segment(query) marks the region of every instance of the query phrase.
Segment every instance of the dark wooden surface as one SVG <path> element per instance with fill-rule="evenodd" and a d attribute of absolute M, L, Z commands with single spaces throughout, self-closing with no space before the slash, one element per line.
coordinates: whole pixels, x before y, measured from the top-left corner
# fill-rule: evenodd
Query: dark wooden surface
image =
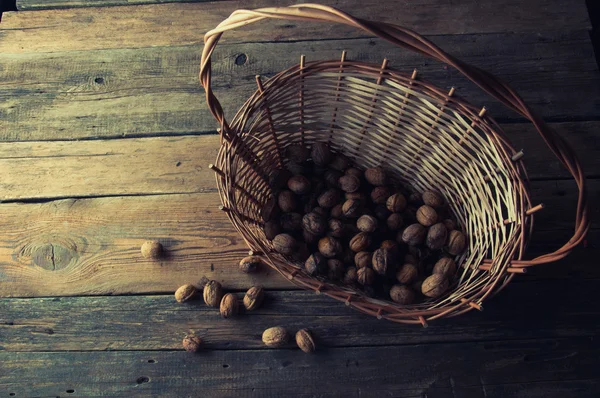
<path fill-rule="evenodd" d="M 213 161 L 219 144 L 197 77 L 202 35 L 236 9 L 290 4 L 286 1 L 43 0 L 17 0 L 18 12 L 5 12 L 0 23 L 0 397 L 110 396 L 309 397 L 600 397 L 600 329 L 597 293 L 600 287 L 599 232 L 594 223 L 585 243 L 565 260 L 537 268 L 518 278 L 500 295 L 484 303 L 485 311 L 431 324 L 427 329 L 398 325 L 364 316 L 328 298 L 299 290 L 276 273 L 265 269 L 253 276 L 239 273 L 236 264 L 247 249 L 218 207 L 219 200 L 208 164 Z M 589 34 L 591 27 L 584 0 L 410 1 L 343 0 L 327 2 L 363 18 L 399 23 L 419 31 L 451 53 L 505 79 L 574 146 L 588 175 L 593 217 L 599 216 L 600 114 L 600 76 Z M 406 72 L 417 66 L 422 77 L 489 108 L 516 147 L 524 149 L 534 203 L 544 203 L 528 253 L 532 257 L 560 247 L 571 234 L 576 202 L 574 183 L 527 123 L 488 98 L 451 70 L 346 28 L 281 21 L 239 29 L 225 36 L 214 55 L 213 74 L 216 91 L 230 117 L 254 88 L 254 74 L 269 75 L 298 62 L 301 53 L 311 60 L 335 58 L 345 49 L 351 58 L 378 63 L 386 56 L 392 67 Z M 254 283 L 268 288 L 266 304 L 259 310 L 226 321 L 199 300 L 179 306 L 171 294 L 180 284 L 199 281 L 205 275 L 239 295 Z M 294 331 L 305 327 L 313 330 L 320 350 L 308 356 L 292 346 L 270 350 L 259 341 L 262 330 L 277 324 Z M 170 255 L 160 262 L 141 258 L 139 247 L 145 239 L 160 239 Z M 204 337 L 207 349 L 196 356 L 181 350 L 181 338 L 191 329 Z"/>

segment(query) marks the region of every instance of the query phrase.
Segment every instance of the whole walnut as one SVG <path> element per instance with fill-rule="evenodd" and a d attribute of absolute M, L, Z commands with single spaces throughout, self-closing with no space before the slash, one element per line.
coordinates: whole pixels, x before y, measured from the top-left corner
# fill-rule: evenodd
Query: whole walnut
<path fill-rule="evenodd" d="M 391 250 L 390 251 L 394 257 L 395 258 L 399 257 L 400 251 L 399 243 L 393 240 L 385 240 L 381 242 L 380 248 Z"/>
<path fill-rule="evenodd" d="M 300 163 L 290 162 L 286 164 L 286 168 L 290 171 L 292 175 L 302 175 L 306 173 L 308 171 L 304 163 Z"/>
<path fill-rule="evenodd" d="M 401 241 L 409 245 L 414 246 L 421 244 L 424 241 L 426 233 L 426 229 L 423 225 L 419 224 L 413 224 L 405 228 L 401 235 Z"/>
<path fill-rule="evenodd" d="M 415 294 L 414 294 L 413 290 L 406 286 L 402 285 L 394 285 L 390 290 L 390 298 L 395 302 L 403 305 L 407 305 L 412 304 L 415 298 Z"/>
<path fill-rule="evenodd" d="M 375 206 L 374 210 L 374 214 L 377 219 L 383 222 L 387 222 L 387 218 L 389 217 L 391 213 L 390 212 L 385 205 L 381 204 Z"/>
<path fill-rule="evenodd" d="M 269 175 L 269 186 L 274 189 L 278 189 L 282 188 L 286 186 L 288 179 L 293 175 L 290 171 L 286 169 L 277 169 Z"/>
<path fill-rule="evenodd" d="M 353 237 L 349 242 L 349 246 L 352 251 L 357 252 L 365 251 L 369 247 L 371 243 L 371 238 L 369 234 L 365 232 L 360 232 Z"/>
<path fill-rule="evenodd" d="M 330 188 L 322 193 L 317 200 L 319 206 L 325 208 L 330 208 L 334 206 L 340 202 L 341 196 L 338 190 L 333 188 Z"/>
<path fill-rule="evenodd" d="M 443 222 L 443 223 L 448 231 L 452 231 L 452 230 L 456 229 L 456 223 L 454 220 L 450 219 L 445 219 Z"/>
<path fill-rule="evenodd" d="M 328 227 L 328 224 L 326 218 L 314 212 L 310 212 L 312 213 L 305 214 L 302 220 L 302 227 L 307 231 L 315 235 L 319 236 L 324 234 Z"/>
<path fill-rule="evenodd" d="M 293 212 L 289 212 L 291 213 L 286 213 L 281 215 L 280 219 L 280 223 L 283 230 L 289 232 L 298 231 L 302 229 L 302 217 L 299 213 Z"/>
<path fill-rule="evenodd" d="M 342 221 L 333 218 L 329 220 L 328 225 L 329 229 L 328 230 L 328 234 L 333 237 L 336 238 L 343 238 L 345 231 L 344 223 Z"/>
<path fill-rule="evenodd" d="M 268 240 L 272 240 L 277 235 L 281 232 L 280 226 L 278 222 L 273 220 L 269 221 L 264 224 L 264 229 L 265 235 Z"/>
<path fill-rule="evenodd" d="M 329 212 L 328 210 L 319 206 L 312 208 L 312 212 L 316 213 L 325 218 L 328 218 Z"/>
<path fill-rule="evenodd" d="M 325 143 L 317 142 L 313 144 L 311 152 L 311 157 L 314 163 L 319 166 L 326 166 L 331 161 L 332 155 L 329 146 Z"/>
<path fill-rule="evenodd" d="M 261 305 L 264 298 L 264 289 L 260 286 L 254 286 L 249 289 L 246 293 L 243 299 L 243 303 L 246 310 L 251 311 L 257 308 Z"/>
<path fill-rule="evenodd" d="M 433 268 L 433 274 L 441 274 L 450 277 L 454 275 L 456 271 L 456 264 L 453 258 L 447 257 L 441 257 L 435 264 Z"/>
<path fill-rule="evenodd" d="M 425 296 L 432 298 L 438 297 L 444 293 L 448 289 L 449 285 L 448 280 L 445 275 L 439 274 L 433 274 L 425 279 L 422 284 L 421 291 Z"/>
<path fill-rule="evenodd" d="M 394 265 L 394 257 L 392 251 L 389 249 L 383 248 L 379 248 L 373 252 L 372 260 L 372 264 L 374 271 L 381 275 L 386 275 L 391 270 Z"/>
<path fill-rule="evenodd" d="M 398 213 L 404 211 L 407 205 L 407 201 L 404 195 L 400 193 L 396 193 L 390 196 L 389 196 L 386 202 L 386 207 L 393 213 Z"/>
<path fill-rule="evenodd" d="M 318 249 L 320 253 L 324 256 L 328 258 L 332 258 L 338 256 L 343 251 L 342 246 L 339 240 L 335 238 L 331 237 L 324 237 L 319 240 L 318 245 Z"/>
<path fill-rule="evenodd" d="M 362 205 L 360 200 L 353 199 L 349 199 L 344 202 L 342 206 L 342 212 L 345 217 L 354 218 L 354 217 L 358 217 L 360 215 L 361 207 Z"/>
<path fill-rule="evenodd" d="M 403 218 L 401 214 L 399 213 L 393 213 L 386 219 L 386 224 L 389 230 L 393 232 L 399 230 L 403 225 Z"/>
<path fill-rule="evenodd" d="M 376 204 L 385 204 L 392 193 L 391 189 L 387 186 L 376 186 L 371 192 L 371 200 Z"/>
<path fill-rule="evenodd" d="M 424 192 L 423 191 L 422 197 L 423 203 L 434 208 L 441 208 L 444 204 L 444 200 L 443 196 L 439 193 L 434 191 L 428 190 Z"/>
<path fill-rule="evenodd" d="M 323 176 L 326 183 L 329 187 L 335 188 L 339 188 L 339 179 L 344 175 L 340 171 L 332 169 L 327 169 L 324 174 Z"/>
<path fill-rule="evenodd" d="M 345 269 L 344 265 L 341 260 L 335 259 L 330 259 L 327 261 L 328 267 L 328 278 L 331 280 L 341 280 L 343 277 L 345 273 Z"/>
<path fill-rule="evenodd" d="M 293 212 L 297 206 L 296 197 L 293 192 L 288 190 L 284 190 L 279 193 L 278 198 L 278 204 L 280 209 L 284 212 Z"/>
<path fill-rule="evenodd" d="M 259 256 L 247 256 L 241 260 L 239 264 L 239 268 L 242 272 L 247 273 L 251 273 L 256 272 L 257 269 L 261 266 L 262 262 L 262 258 Z"/>
<path fill-rule="evenodd" d="M 281 347 L 285 345 L 289 340 L 289 335 L 286 329 L 280 326 L 276 326 L 265 330 L 263 333 L 262 338 L 263 343 L 269 347 Z"/>
<path fill-rule="evenodd" d="M 348 285 L 353 285 L 358 282 L 357 269 L 356 267 L 349 267 L 348 269 L 347 267 L 343 280 L 343 282 Z"/>
<path fill-rule="evenodd" d="M 422 205 L 424 206 L 419 207 L 416 214 L 417 221 L 424 226 L 428 227 L 436 223 L 438 219 L 437 213 L 435 209 L 427 205 Z"/>
<path fill-rule="evenodd" d="M 305 242 L 309 244 L 312 244 L 317 243 L 320 238 L 321 237 L 310 233 L 303 229 L 302 232 L 302 237 Z"/>
<path fill-rule="evenodd" d="M 372 256 L 373 256 L 371 252 L 363 251 L 362 251 L 355 254 L 354 261 L 355 263 L 357 268 L 371 267 L 372 263 Z"/>
<path fill-rule="evenodd" d="M 220 304 L 220 313 L 223 318 L 229 318 L 234 316 L 238 313 L 239 305 L 236 296 L 230 293 L 226 293 L 223 297 Z"/>
<path fill-rule="evenodd" d="M 337 219 L 344 217 L 342 209 L 342 204 L 340 203 L 331 208 L 330 215 L 330 217 Z"/>
<path fill-rule="evenodd" d="M 410 284 L 418 279 L 418 269 L 414 264 L 406 263 L 400 269 L 396 274 L 396 278 L 400 284 Z"/>
<path fill-rule="evenodd" d="M 209 280 L 205 285 L 203 291 L 203 298 L 205 302 L 208 306 L 215 307 L 215 308 L 219 307 L 223 293 L 221 284 L 218 282 L 213 280 Z"/>
<path fill-rule="evenodd" d="M 187 334 L 184 338 L 182 342 L 183 348 L 188 352 L 193 353 L 197 352 L 201 349 L 202 343 L 202 342 L 201 338 L 194 334 Z"/>
<path fill-rule="evenodd" d="M 452 255 L 459 255 L 465 250 L 466 246 L 466 239 L 465 235 L 461 232 L 457 230 L 452 230 L 448 235 L 447 247 L 446 248 L 448 252 Z"/>
<path fill-rule="evenodd" d="M 387 179 L 386 174 L 384 169 L 380 167 L 370 168 L 366 169 L 364 174 L 367 181 L 371 184 L 377 186 L 381 186 L 387 184 Z"/>
<path fill-rule="evenodd" d="M 363 216 L 359 217 L 356 224 L 358 229 L 363 232 L 368 232 L 372 233 L 373 232 L 377 229 L 378 223 L 377 219 L 374 217 L 370 215 L 361 215 Z"/>
<path fill-rule="evenodd" d="M 315 343 L 310 332 L 306 329 L 300 329 L 296 334 L 295 338 L 298 346 L 303 352 L 307 353 L 311 353 L 315 351 L 316 347 Z"/>
<path fill-rule="evenodd" d="M 372 268 L 366 267 L 362 267 L 364 268 L 359 268 L 357 272 L 357 279 L 359 284 L 364 285 L 370 285 L 374 283 L 376 275 Z"/>
<path fill-rule="evenodd" d="M 298 144 L 290 145 L 286 150 L 286 155 L 288 159 L 296 163 L 301 163 L 307 160 L 310 154 L 310 150 L 302 145 Z"/>
<path fill-rule="evenodd" d="M 427 247 L 433 250 L 437 250 L 442 248 L 447 240 L 448 232 L 444 224 L 442 223 L 433 224 L 429 229 L 427 233 L 426 242 Z"/>
<path fill-rule="evenodd" d="M 344 175 L 339 178 L 338 182 L 339 186 L 344 192 L 351 193 L 358 191 L 360 187 L 360 181 L 357 177 L 350 175 Z"/>
<path fill-rule="evenodd" d="M 419 205 L 423 204 L 422 199 L 422 194 L 421 194 L 417 192 L 412 192 L 409 194 L 408 201 L 408 202 L 414 205 L 421 206 Z"/>
<path fill-rule="evenodd" d="M 286 255 L 290 255 L 296 250 L 297 246 L 297 242 L 293 236 L 283 233 L 278 235 L 272 240 L 273 248 L 279 253 Z"/>
<path fill-rule="evenodd" d="M 196 287 L 193 285 L 189 284 L 185 284 L 177 289 L 175 293 L 175 298 L 177 302 L 182 303 L 187 301 L 191 299 L 196 295 L 197 291 Z"/>
<path fill-rule="evenodd" d="M 265 203 L 262 208 L 261 211 L 261 216 L 264 222 L 267 222 L 272 219 L 278 216 L 279 210 L 279 208 L 277 202 L 277 198 L 274 197 L 276 196 L 271 196 Z"/>
<path fill-rule="evenodd" d="M 287 183 L 289 190 L 296 194 L 301 195 L 306 194 L 310 192 L 311 185 L 308 179 L 302 175 L 297 175 L 290 178 Z"/>
<path fill-rule="evenodd" d="M 306 261 L 304 266 L 306 271 L 309 275 L 321 274 L 325 274 L 328 269 L 327 260 L 320 252 L 316 252 L 309 256 L 309 257 Z"/>
<path fill-rule="evenodd" d="M 349 200 L 351 199 L 360 201 L 362 203 L 366 203 L 366 195 L 362 192 L 353 192 L 351 193 L 345 193 L 344 196 L 345 200 Z"/>
<path fill-rule="evenodd" d="M 329 166 L 334 169 L 342 172 L 349 168 L 350 164 L 350 160 L 346 157 L 344 155 L 338 154 L 338 155 L 334 157 Z"/>

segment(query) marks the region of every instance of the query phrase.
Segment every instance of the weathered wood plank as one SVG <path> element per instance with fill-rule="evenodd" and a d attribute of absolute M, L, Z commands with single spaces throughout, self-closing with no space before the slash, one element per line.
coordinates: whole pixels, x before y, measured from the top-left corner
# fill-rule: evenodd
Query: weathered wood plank
<path fill-rule="evenodd" d="M 520 383 L 492 385 L 486 384 L 483 388 L 479 386 L 469 387 L 459 387 L 454 390 L 454 395 L 450 392 L 449 398 L 460 397 L 489 398 L 523 397 L 532 398 L 562 398 L 567 397 L 590 398 L 597 398 L 600 390 L 600 380 L 593 380 L 552 381 L 546 381 L 537 383 L 525 384 Z"/>
<path fill-rule="evenodd" d="M 131 7 L 103 7 L 82 9 L 75 8 L 34 12 L 8 12 L 4 14 L 0 33 L 0 53 L 78 50 L 178 45 L 200 43 L 205 32 L 215 27 L 235 10 L 241 8 L 249 9 L 268 6 L 287 6 L 291 2 L 283 0 L 245 0 L 243 1 L 146 5 Z M 415 29 L 424 34 L 450 34 L 483 33 L 554 30 L 559 25 L 561 30 L 590 29 L 590 24 L 585 4 L 578 0 L 570 0 L 566 3 L 558 0 L 532 0 L 525 5 L 517 0 L 504 0 L 500 3 L 488 0 L 480 2 L 435 0 L 416 3 L 404 0 L 394 3 L 371 0 L 346 0 L 342 1 L 324 1 L 360 18 L 393 23 Z M 329 24 L 303 23 L 281 20 L 250 25 L 227 33 L 228 40 L 239 42 L 254 41 L 304 40 L 318 38 L 341 38 L 356 37 L 365 34 L 352 28 Z M 499 6 L 502 10 L 502 18 L 498 18 Z M 389 12 L 398 8 L 401 12 Z"/>
<path fill-rule="evenodd" d="M 308 356 L 299 350 L 206 351 L 195 356 L 181 351 L 16 353 L 0 352 L 0 383 L 6 392 L 13 392 L 18 396 L 63 396 L 70 391 L 80 396 L 104 396 L 119 397 L 167 395 L 176 396 L 198 395 L 221 396 L 258 396 L 262 397 L 291 396 L 362 396 L 362 391 L 393 391 L 394 396 L 429 396 L 428 390 L 463 388 L 502 384 L 507 382 L 523 384 L 525 394 L 531 383 L 552 383 L 547 380 L 583 380 L 596 378 L 600 351 L 597 340 L 589 338 L 567 340 L 560 339 L 502 342 L 450 344 L 328 349 Z M 597 393 L 598 383 L 588 384 Z"/>
<path fill-rule="evenodd" d="M 600 314 L 594 298 L 600 285 L 598 280 L 560 281 L 530 281 L 513 284 L 496 297 L 485 302 L 483 313 L 475 311 L 456 318 L 431 323 L 427 329 L 396 324 L 358 313 L 349 308 L 322 295 L 301 291 L 269 291 L 262 309 L 243 314 L 234 319 L 222 319 L 216 309 L 205 306 L 201 298 L 183 305 L 177 304 L 172 296 L 134 296 L 10 299 L 0 299 L 0 333 L 2 350 L 11 351 L 147 350 L 180 349 L 182 336 L 189 330 L 193 330 L 205 337 L 206 345 L 211 349 L 265 349 L 260 337 L 263 330 L 274 325 L 283 325 L 293 331 L 306 327 L 311 329 L 322 347 L 367 346 L 452 342 L 590 336 L 599 335 L 600 325 L 596 321 Z"/>
<path fill-rule="evenodd" d="M 0 54 L 3 83 L 0 88 L 0 140 L 20 140 L 75 139 L 93 137 L 115 137 L 161 133 L 194 133 L 200 131 L 214 131 L 217 125 L 205 104 L 204 94 L 197 77 L 200 46 L 173 47 L 67 52 L 47 54 Z M 458 57 L 492 72 L 512 84 L 536 110 L 546 117 L 584 119 L 597 117 L 600 106 L 600 73 L 594 59 L 592 47 L 586 30 L 568 33 L 459 35 L 432 37 L 434 41 Z M 300 54 L 306 54 L 307 60 L 338 59 L 342 50 L 348 50 L 348 58 L 379 64 L 383 57 L 389 58 L 391 68 L 408 72 L 417 67 L 422 78 L 447 88 L 455 85 L 457 93 L 476 105 L 487 105 L 490 115 L 503 120 L 514 120 L 518 116 L 493 100 L 454 71 L 416 55 L 395 49 L 389 43 L 364 39 L 313 42 L 225 45 L 216 50 L 213 62 L 213 76 L 216 93 L 223 105 L 227 116 L 231 117 L 250 94 L 256 90 L 255 74 L 271 75 L 298 63 Z M 247 63 L 238 66 L 235 61 L 240 54 L 247 54 Z"/>

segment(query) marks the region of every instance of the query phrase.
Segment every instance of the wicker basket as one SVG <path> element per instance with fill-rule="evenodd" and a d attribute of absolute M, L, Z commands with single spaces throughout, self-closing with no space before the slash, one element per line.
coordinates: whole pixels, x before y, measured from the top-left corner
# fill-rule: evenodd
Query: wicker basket
<path fill-rule="evenodd" d="M 314 4 L 304 4 L 291 7 L 236 11 L 205 36 L 205 46 L 202 54 L 200 76 L 210 110 L 220 124 L 221 146 L 214 169 L 224 209 L 253 252 L 264 254 L 267 262 L 275 269 L 301 287 L 325 294 L 365 313 L 398 322 L 427 325 L 428 320 L 459 315 L 473 309 L 481 310 L 483 301 L 504 288 L 516 273 L 524 273 L 528 266 L 556 261 L 566 256 L 583 238 L 589 226 L 584 176 L 573 150 L 533 112 L 512 89 L 488 73 L 455 59 L 416 33 L 395 25 L 360 20 L 333 8 Z M 285 148 L 292 144 L 310 145 L 317 141 L 326 142 L 364 168 L 381 165 L 402 182 L 421 190 L 432 189 L 441 191 L 448 198 L 454 215 L 469 238 L 468 251 L 458 258 L 459 269 L 458 282 L 441 298 L 406 306 L 367 297 L 360 292 L 305 274 L 301 265 L 274 252 L 262 229 L 261 209 L 272 193 L 268 183 L 271 172 L 286 163 Z M 476 108 L 454 94 L 418 79 L 416 71 L 410 74 L 390 70 L 385 60 L 379 65 L 347 60 L 344 53 L 340 60 L 305 62 L 301 56 L 300 63 L 264 81 L 257 77 L 258 89 L 245 103 L 230 122 L 226 121 L 221 106 L 211 88 L 211 56 L 223 32 L 265 19 L 269 18 L 346 24 L 361 29 L 397 45 L 451 65 L 492 96 L 532 122 L 548 146 L 575 178 L 579 192 L 574 235 L 566 244 L 554 252 L 529 260 L 523 260 L 527 242 L 533 226 L 533 214 L 543 206 L 531 203 L 521 152 L 515 151 L 498 125 L 481 109 Z"/>

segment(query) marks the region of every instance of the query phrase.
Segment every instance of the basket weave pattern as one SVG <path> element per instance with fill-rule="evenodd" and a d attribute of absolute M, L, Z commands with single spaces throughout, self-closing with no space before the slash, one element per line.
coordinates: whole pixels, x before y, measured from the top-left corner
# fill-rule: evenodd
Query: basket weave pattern
<path fill-rule="evenodd" d="M 221 125 L 222 144 L 213 168 L 225 211 L 252 251 L 264 254 L 271 266 L 298 285 L 330 296 L 366 313 L 398 322 L 426 325 L 429 320 L 458 315 L 473 309 L 481 309 L 483 301 L 503 288 L 514 276 L 532 265 L 554 261 L 567 255 L 583 238 L 589 226 L 585 201 L 585 184 L 579 163 L 569 147 L 536 116 L 512 90 L 485 72 L 454 59 L 415 33 L 397 26 L 358 20 L 333 8 L 316 5 L 304 5 L 285 8 L 271 8 L 251 11 L 239 10 L 206 35 L 200 75 L 211 111 Z M 382 166 L 399 182 L 421 191 L 432 189 L 443 193 L 469 242 L 467 251 L 456 260 L 460 266 L 457 281 L 445 295 L 437 299 L 406 306 L 367 297 L 357 291 L 305 274 L 301 264 L 274 252 L 262 229 L 263 217 L 260 210 L 273 193 L 268 182 L 270 173 L 286 164 L 285 149 L 292 144 L 310 145 L 317 141 L 329 143 L 335 151 L 343 153 L 361 168 Z M 533 227 L 533 215 L 541 206 L 532 206 L 527 187 L 527 176 L 519 153 L 512 147 L 499 126 L 481 109 L 474 107 L 450 91 L 443 90 L 418 78 L 416 71 L 410 74 L 393 71 L 384 60 L 381 66 L 346 60 L 345 52 L 340 60 L 307 62 L 302 57 L 300 63 L 264 81 L 257 77 L 258 88 L 228 124 L 210 85 L 210 56 L 223 32 L 265 18 L 281 18 L 345 23 L 365 30 L 401 46 L 432 57 L 455 67 L 489 93 L 533 122 L 548 145 L 571 172 L 578 183 L 580 197 L 574 237 L 559 250 L 532 260 L 523 260 L 526 243 Z"/>

